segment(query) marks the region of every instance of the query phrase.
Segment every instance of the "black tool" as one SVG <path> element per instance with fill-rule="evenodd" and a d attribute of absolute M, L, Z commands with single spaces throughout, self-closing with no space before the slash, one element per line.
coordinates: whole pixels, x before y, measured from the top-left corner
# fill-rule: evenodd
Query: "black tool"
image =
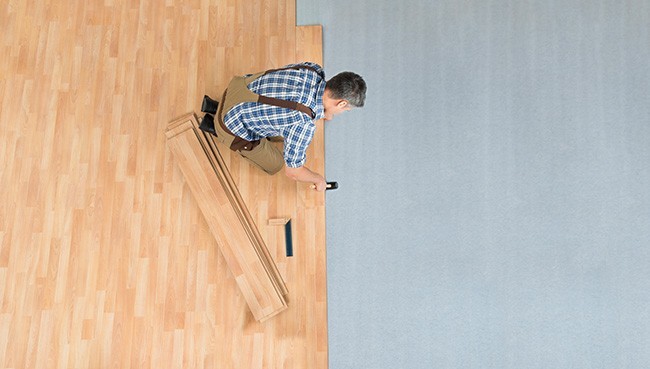
<path fill-rule="evenodd" d="M 204 96 L 201 109 L 202 112 L 207 113 L 216 114 L 217 112 L 218 106 L 218 102 L 212 99 L 207 95 L 204 95 Z"/>
<path fill-rule="evenodd" d="M 332 182 L 327 182 L 326 189 L 327 190 L 333 190 L 338 189 L 338 182 L 334 181 Z"/>
<path fill-rule="evenodd" d="M 289 219 L 285 225 L 285 235 L 286 251 L 286 255 L 287 257 L 291 257 L 293 256 L 292 237 L 291 220 Z"/>

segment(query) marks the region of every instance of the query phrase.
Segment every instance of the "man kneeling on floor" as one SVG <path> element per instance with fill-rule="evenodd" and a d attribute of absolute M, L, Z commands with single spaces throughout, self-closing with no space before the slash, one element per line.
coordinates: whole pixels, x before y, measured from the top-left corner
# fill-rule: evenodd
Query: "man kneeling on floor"
<path fill-rule="evenodd" d="M 314 184 L 317 191 L 323 191 L 327 188 L 325 178 L 304 166 L 306 159 L 306 150 L 312 139 L 316 128 L 314 121 L 320 119 L 331 120 L 334 116 L 357 107 L 363 107 L 366 93 L 366 84 L 362 77 L 352 72 L 343 72 L 326 81 L 322 67 L 314 63 L 306 62 L 251 75 L 236 77 L 229 84 L 219 104 L 205 96 L 202 111 L 215 114 L 217 118 L 217 123 L 209 113 L 204 118 L 201 128 L 216 135 L 218 141 L 237 152 L 269 174 L 275 174 L 286 164 L 285 174 L 295 180 Z M 284 140 L 284 153 L 275 146 L 269 140 Z"/>

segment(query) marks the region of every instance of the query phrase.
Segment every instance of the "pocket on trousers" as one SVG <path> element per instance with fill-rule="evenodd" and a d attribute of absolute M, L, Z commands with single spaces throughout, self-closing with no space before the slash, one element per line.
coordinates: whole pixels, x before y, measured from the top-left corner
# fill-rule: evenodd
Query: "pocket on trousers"
<path fill-rule="evenodd" d="M 278 148 L 273 145 L 267 140 L 261 140 L 259 145 L 252 150 L 248 151 L 239 151 L 240 154 L 248 160 L 255 164 L 269 174 L 274 174 L 281 170 L 284 165 L 284 160 L 282 154 Z"/>

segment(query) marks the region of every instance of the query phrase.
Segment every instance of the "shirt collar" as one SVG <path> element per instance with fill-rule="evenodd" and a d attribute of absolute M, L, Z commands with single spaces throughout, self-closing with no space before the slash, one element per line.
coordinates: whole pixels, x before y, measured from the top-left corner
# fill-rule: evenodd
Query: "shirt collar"
<path fill-rule="evenodd" d="M 314 110 L 315 116 L 314 120 L 317 120 L 322 119 L 325 117 L 323 101 L 323 96 L 326 84 L 324 80 L 320 79 L 322 80 L 318 83 L 316 94 L 316 106 Z"/>

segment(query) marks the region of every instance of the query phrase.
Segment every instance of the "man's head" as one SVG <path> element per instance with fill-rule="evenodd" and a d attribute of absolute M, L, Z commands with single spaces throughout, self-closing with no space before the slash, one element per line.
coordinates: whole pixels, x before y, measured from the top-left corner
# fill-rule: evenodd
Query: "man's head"
<path fill-rule="evenodd" d="M 325 91 L 323 97 L 323 102 L 325 113 L 325 120 L 331 120 L 333 116 L 352 109 L 354 107 L 363 107 L 365 102 L 366 88 L 366 84 L 362 77 L 352 72 L 342 72 L 327 81 Z"/>

